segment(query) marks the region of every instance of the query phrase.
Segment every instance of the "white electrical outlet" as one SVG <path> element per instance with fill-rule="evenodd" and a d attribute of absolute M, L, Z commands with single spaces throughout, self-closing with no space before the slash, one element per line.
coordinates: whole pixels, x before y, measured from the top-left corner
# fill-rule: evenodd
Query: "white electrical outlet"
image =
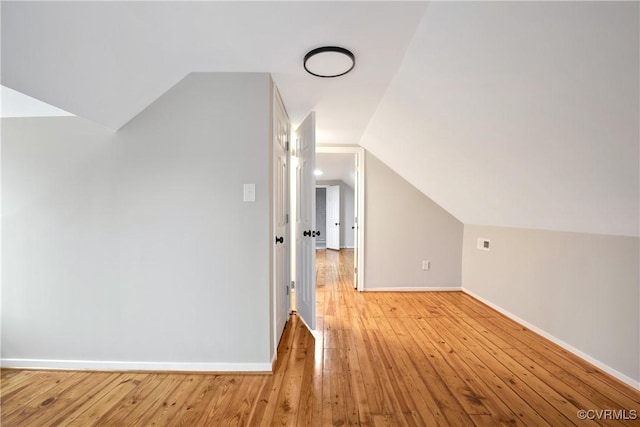
<path fill-rule="evenodd" d="M 430 261 L 426 260 L 423 260 L 422 263 L 422 270 L 429 270 L 430 266 Z"/>

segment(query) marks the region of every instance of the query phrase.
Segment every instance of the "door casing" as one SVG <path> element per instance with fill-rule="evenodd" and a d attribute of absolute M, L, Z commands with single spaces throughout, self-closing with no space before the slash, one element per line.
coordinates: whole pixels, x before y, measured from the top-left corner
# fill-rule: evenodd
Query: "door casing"
<path fill-rule="evenodd" d="M 289 161 L 290 125 L 286 110 L 275 85 L 273 85 L 273 99 L 272 112 L 273 116 L 272 145 L 272 227 L 272 265 L 273 297 L 273 358 L 277 353 L 277 348 L 290 312 L 290 232 L 289 215 L 290 205 L 289 201 L 290 189 L 289 171 L 288 166 Z M 282 238 L 281 242 L 276 243 L 276 238 Z"/>

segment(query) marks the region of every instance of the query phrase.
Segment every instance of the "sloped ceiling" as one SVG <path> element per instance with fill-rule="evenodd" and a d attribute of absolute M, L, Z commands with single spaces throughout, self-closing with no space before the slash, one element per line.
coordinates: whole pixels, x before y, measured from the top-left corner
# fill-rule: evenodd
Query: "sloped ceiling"
<path fill-rule="evenodd" d="M 464 223 L 638 236 L 640 227 L 639 44 L 639 2 L 314 2 L 2 2 L 2 85 L 114 129 L 121 127 L 191 71 L 271 72 L 295 127 L 313 109 L 317 114 L 319 143 L 359 143 Z M 316 79 L 303 72 L 301 59 L 310 48 L 333 43 L 352 49 L 358 58 L 354 71 L 341 79 Z"/>
<path fill-rule="evenodd" d="M 430 4 L 401 64 L 364 135 L 361 144 L 464 223 L 638 236 L 640 217 L 640 197 L 639 18 L 639 3 L 581 2 L 435 2 Z"/>
<path fill-rule="evenodd" d="M 114 129 L 118 129 L 189 73 L 197 71 L 236 72 L 271 72 L 295 127 L 312 110 L 317 111 L 318 137 L 321 142 L 357 143 L 395 71 L 426 7 L 426 3 L 351 2 L 6 2 L 2 1 L 2 84 L 36 98 Z M 336 44 L 351 49 L 358 59 L 354 72 L 340 79 L 320 79 L 307 74 L 302 67 L 303 56 L 310 50 L 319 46 Z"/>
<path fill-rule="evenodd" d="M 0 117 L 6 118 L 11 117 L 43 117 L 66 116 L 72 116 L 72 114 L 21 93 L 6 87 L 0 85 Z"/>

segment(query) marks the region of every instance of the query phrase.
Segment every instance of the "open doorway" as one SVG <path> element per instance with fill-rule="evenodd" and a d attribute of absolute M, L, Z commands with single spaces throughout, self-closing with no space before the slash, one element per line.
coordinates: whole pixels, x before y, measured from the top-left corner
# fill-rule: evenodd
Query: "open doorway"
<path fill-rule="evenodd" d="M 336 146 L 317 146 L 316 151 L 316 226 L 321 232 L 316 241 L 316 249 L 350 252 L 349 256 L 340 258 L 353 260 L 353 278 L 354 288 L 362 291 L 364 286 L 360 272 L 363 272 L 364 255 L 364 149 L 360 147 Z M 322 235 L 324 230 L 324 239 Z"/>
<path fill-rule="evenodd" d="M 355 214 L 356 210 L 355 189 L 355 160 L 353 154 L 316 154 L 316 229 L 320 232 L 316 240 L 316 248 L 334 250 L 353 249 L 355 245 Z"/>
<path fill-rule="evenodd" d="M 315 267 L 315 254 L 309 252 L 317 248 L 318 231 L 326 236 L 326 231 L 318 230 L 316 216 L 316 190 L 315 183 L 318 177 L 313 176 L 313 187 L 303 191 L 303 174 L 299 173 L 301 162 L 313 165 L 312 169 L 316 169 L 316 159 L 319 155 L 328 154 L 350 154 L 349 164 L 353 163 L 349 170 L 354 176 L 348 180 L 353 180 L 353 212 L 348 214 L 351 219 L 347 223 L 345 232 L 352 233 L 353 248 L 346 248 L 353 252 L 347 259 L 353 260 L 353 287 L 360 291 L 364 290 L 364 283 L 359 272 L 364 272 L 364 251 L 359 248 L 364 248 L 364 194 L 365 152 L 362 147 L 344 146 L 318 146 L 310 156 L 302 153 L 297 142 L 290 158 L 291 184 L 291 236 L 311 236 L 313 240 L 313 249 L 303 252 L 297 239 L 291 239 L 291 272 L 292 282 L 291 305 L 292 309 L 300 314 L 300 308 L 299 299 L 304 298 L 299 288 L 310 283 L 315 287 L 315 275 L 303 282 L 300 272 L 306 267 L 302 262 Z M 307 209 L 301 199 L 312 199 L 310 211 L 311 225 L 310 229 L 299 227 L 297 219 Z M 300 140 L 298 135 L 295 140 Z"/>

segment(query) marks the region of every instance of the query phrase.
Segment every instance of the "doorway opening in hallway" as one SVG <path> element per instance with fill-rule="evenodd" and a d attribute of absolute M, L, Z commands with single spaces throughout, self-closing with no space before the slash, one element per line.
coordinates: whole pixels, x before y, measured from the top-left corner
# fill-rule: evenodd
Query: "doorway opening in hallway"
<path fill-rule="evenodd" d="M 316 240 L 317 262 L 321 263 L 326 260 L 344 263 L 349 260 L 354 264 L 348 267 L 353 277 L 350 282 L 353 287 L 361 290 L 359 271 L 364 260 L 363 247 L 364 189 L 364 150 L 359 147 L 316 147 L 316 160 L 315 167 L 316 183 L 315 206 L 316 228 L 319 232 Z M 344 256 L 337 256 L 328 252 L 339 252 Z M 328 267 L 316 268 L 317 273 Z"/>

